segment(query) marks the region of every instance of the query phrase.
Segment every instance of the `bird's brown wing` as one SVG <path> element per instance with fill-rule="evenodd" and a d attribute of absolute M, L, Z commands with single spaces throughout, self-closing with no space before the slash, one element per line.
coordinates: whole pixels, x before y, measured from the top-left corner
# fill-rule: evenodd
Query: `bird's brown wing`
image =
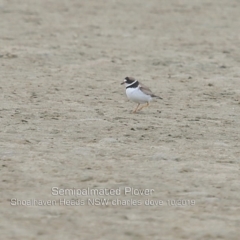
<path fill-rule="evenodd" d="M 138 84 L 140 84 L 139 87 L 141 91 L 147 95 L 151 95 L 149 96 L 154 97 L 161 99 L 162 99 L 162 98 L 154 94 L 153 93 L 149 88 L 141 83 Z"/>
<path fill-rule="evenodd" d="M 147 95 L 154 96 L 155 96 L 151 90 L 146 86 L 141 83 L 139 83 L 139 87 L 141 91 Z"/>

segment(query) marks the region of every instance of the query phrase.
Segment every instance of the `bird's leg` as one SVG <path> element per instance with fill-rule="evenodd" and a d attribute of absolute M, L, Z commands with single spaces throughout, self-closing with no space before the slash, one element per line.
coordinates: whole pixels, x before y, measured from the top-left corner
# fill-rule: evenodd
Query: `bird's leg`
<path fill-rule="evenodd" d="M 149 103 L 147 103 L 147 104 L 142 106 L 142 107 L 138 109 L 138 111 L 142 110 L 144 108 L 149 106 Z"/>
<path fill-rule="evenodd" d="M 140 104 L 139 103 L 134 111 L 132 111 L 132 113 L 136 113 L 138 108 Z"/>

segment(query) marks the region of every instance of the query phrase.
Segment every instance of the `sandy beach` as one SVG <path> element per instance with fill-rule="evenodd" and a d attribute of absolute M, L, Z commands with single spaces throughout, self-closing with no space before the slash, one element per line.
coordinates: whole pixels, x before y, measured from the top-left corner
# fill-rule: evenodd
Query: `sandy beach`
<path fill-rule="evenodd" d="M 0 124 L 0 187 L 1 191 L 0 208 L 0 224 L 1 240 L 23 239 L 28 240 L 43 239 L 125 240 L 132 239 L 173 240 L 177 239 L 204 240 L 218 239 L 239 240 L 240 212 L 240 53 L 240 3 L 236 0 L 194 0 L 173 1 L 159 0 L 104 0 L 81 1 L 75 0 L 43 0 L 31 1 L 1 0 L 0 5 Z M 120 84 L 126 76 L 135 77 L 164 99 L 151 102 L 149 107 L 136 114 L 130 113 L 137 105 L 127 99 L 124 86 Z"/>

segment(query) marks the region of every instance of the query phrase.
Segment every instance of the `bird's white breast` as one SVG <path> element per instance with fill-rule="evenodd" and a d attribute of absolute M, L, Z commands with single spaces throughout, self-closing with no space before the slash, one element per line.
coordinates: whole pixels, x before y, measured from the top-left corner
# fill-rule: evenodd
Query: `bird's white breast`
<path fill-rule="evenodd" d="M 135 88 L 127 88 L 126 90 L 126 94 L 129 99 L 134 102 L 142 104 L 145 103 L 149 102 L 153 99 L 152 98 L 151 96 L 144 93 L 139 89 L 139 87 Z"/>

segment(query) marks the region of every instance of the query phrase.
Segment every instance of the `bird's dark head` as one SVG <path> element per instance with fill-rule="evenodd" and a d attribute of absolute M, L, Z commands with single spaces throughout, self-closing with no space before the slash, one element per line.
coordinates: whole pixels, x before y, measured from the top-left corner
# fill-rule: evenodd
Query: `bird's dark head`
<path fill-rule="evenodd" d="M 122 83 L 120 84 L 125 84 L 130 85 L 135 81 L 137 81 L 132 77 L 126 77 Z"/>

